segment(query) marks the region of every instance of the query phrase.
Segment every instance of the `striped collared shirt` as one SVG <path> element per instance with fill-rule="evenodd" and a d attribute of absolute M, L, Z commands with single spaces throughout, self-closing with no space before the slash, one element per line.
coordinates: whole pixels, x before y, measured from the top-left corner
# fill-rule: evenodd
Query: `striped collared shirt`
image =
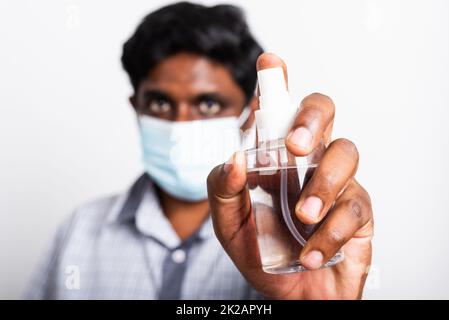
<path fill-rule="evenodd" d="M 210 216 L 195 234 L 185 241 L 181 241 L 162 211 L 153 184 L 145 173 L 134 184 L 125 194 L 97 200 L 80 207 L 61 227 L 38 269 L 36 271 L 26 293 L 27 299 L 246 299 L 259 298 L 257 292 L 251 288 L 224 251 L 214 234 Z"/>

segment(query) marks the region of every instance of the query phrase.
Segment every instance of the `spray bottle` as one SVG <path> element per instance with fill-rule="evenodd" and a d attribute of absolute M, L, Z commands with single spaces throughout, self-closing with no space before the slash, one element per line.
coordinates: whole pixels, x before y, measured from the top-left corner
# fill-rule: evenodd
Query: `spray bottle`
<path fill-rule="evenodd" d="M 263 270 L 268 273 L 279 274 L 306 271 L 299 261 L 300 253 L 306 242 L 318 228 L 320 224 L 306 225 L 297 218 L 294 209 L 304 187 L 312 175 L 325 150 L 325 144 L 321 143 L 306 157 L 296 157 L 289 152 L 285 145 L 285 138 L 299 109 L 293 104 L 287 89 L 282 67 L 262 70 L 258 72 L 259 98 L 259 109 L 255 113 L 257 132 L 257 147 L 246 151 L 247 161 L 247 175 L 248 185 L 255 221 L 260 256 Z M 329 267 L 343 260 L 343 253 L 339 252 L 323 266 Z"/>

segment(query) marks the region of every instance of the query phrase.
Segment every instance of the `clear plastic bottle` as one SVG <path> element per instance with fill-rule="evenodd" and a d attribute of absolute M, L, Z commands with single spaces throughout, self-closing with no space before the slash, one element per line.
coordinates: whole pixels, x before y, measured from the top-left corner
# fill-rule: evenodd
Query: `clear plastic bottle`
<path fill-rule="evenodd" d="M 282 68 L 270 68 L 258 72 L 260 96 L 260 108 L 256 113 L 256 123 L 258 135 L 258 147 L 246 151 L 247 161 L 247 181 L 255 220 L 259 250 L 263 271 L 276 274 L 298 272 L 307 270 L 299 263 L 299 257 L 302 249 L 306 242 L 321 224 L 306 225 L 297 218 L 295 212 L 295 207 L 303 189 L 312 175 L 325 150 L 325 146 L 322 143 L 306 157 L 296 157 L 287 151 L 283 138 L 290 127 L 297 109 L 291 102 L 285 83 Z M 343 252 L 339 252 L 323 266 L 331 266 L 344 259 Z"/>

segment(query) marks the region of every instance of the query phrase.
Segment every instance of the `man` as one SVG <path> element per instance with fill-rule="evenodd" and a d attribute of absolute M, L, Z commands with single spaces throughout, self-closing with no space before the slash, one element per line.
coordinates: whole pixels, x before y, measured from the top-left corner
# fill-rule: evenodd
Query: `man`
<path fill-rule="evenodd" d="M 372 210 L 368 194 L 354 179 L 359 156 L 354 145 L 344 138 L 330 142 L 335 108 L 330 98 L 320 94 L 312 94 L 303 100 L 286 142 L 289 151 L 298 156 L 307 155 L 323 139 L 328 146 L 325 155 L 298 201 L 296 213 L 303 222 L 310 224 L 326 219 L 301 252 L 299 261 L 312 271 L 287 275 L 273 275 L 262 272 L 250 203 L 246 188 L 245 160 L 242 152 L 236 152 L 227 163 L 215 167 L 206 179 L 214 161 L 225 162 L 219 154 L 201 157 L 195 161 L 184 153 L 193 153 L 195 141 L 202 145 L 211 136 L 230 131 L 245 130 L 254 127 L 252 109 L 257 108 L 257 98 L 253 96 L 256 85 L 256 71 L 273 67 L 287 68 L 282 60 L 272 54 L 262 54 L 262 49 L 251 35 L 239 8 L 225 5 L 210 7 L 183 2 L 162 8 L 146 16 L 124 46 L 122 62 L 134 88 L 130 101 L 136 113 L 140 129 L 146 171 L 125 194 L 94 201 L 79 208 L 60 229 L 52 247 L 30 286 L 27 298 L 46 299 L 108 298 L 125 299 L 225 299 L 275 298 L 287 299 L 360 298 L 371 259 L 371 240 L 373 232 Z M 344 244 L 345 259 L 333 267 L 320 269 Z M 226 153 L 234 149 L 217 142 L 213 145 Z"/>

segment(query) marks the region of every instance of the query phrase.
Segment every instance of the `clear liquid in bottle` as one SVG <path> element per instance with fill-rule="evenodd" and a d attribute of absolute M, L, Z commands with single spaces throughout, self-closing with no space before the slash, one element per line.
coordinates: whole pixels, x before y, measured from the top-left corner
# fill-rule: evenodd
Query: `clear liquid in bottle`
<path fill-rule="evenodd" d="M 287 152 L 282 140 L 269 148 L 265 147 L 249 150 L 247 152 L 248 165 L 247 180 L 257 232 L 257 238 L 262 267 L 265 272 L 274 274 L 307 271 L 298 260 L 304 243 L 309 239 L 322 223 L 309 225 L 303 223 L 296 217 L 295 207 L 303 189 L 312 176 L 317 165 L 312 161 L 321 156 L 324 149 L 315 151 L 307 160 L 307 164 L 298 164 L 297 158 Z M 323 266 L 327 267 L 340 262 L 343 258 L 343 254 L 340 252 Z M 284 208 L 281 206 L 284 199 Z"/>

